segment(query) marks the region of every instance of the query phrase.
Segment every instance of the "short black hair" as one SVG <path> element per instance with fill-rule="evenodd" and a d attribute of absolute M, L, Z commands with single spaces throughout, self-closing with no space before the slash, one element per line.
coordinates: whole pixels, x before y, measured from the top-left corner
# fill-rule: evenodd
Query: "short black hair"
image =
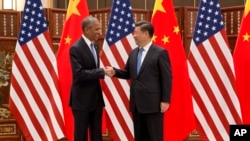
<path fill-rule="evenodd" d="M 140 27 L 141 31 L 148 31 L 150 37 L 153 37 L 154 32 L 154 28 L 152 24 L 149 22 L 145 20 L 141 20 L 143 21 L 139 21 L 135 23 L 135 27 Z"/>

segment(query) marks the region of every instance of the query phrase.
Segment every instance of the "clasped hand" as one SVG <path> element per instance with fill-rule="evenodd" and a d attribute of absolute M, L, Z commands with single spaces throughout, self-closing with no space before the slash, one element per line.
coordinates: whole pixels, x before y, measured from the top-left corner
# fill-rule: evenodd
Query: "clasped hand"
<path fill-rule="evenodd" d="M 113 77 L 115 74 L 115 69 L 114 71 L 113 67 L 109 66 L 106 66 L 104 69 L 105 75 L 110 76 L 108 77 Z"/>

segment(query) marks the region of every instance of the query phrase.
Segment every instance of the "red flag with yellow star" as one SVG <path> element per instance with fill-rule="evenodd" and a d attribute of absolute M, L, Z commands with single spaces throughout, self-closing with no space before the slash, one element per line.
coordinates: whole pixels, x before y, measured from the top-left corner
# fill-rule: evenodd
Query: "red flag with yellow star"
<path fill-rule="evenodd" d="M 250 51 L 250 13 L 249 15 L 250 7 L 250 1 L 248 0 L 247 0 L 245 6 L 244 14 L 243 15 L 241 24 L 235 47 L 233 56 L 235 69 L 236 81 L 236 85 L 241 106 L 242 118 L 244 124 L 250 124 L 250 112 L 249 108 L 250 106 L 249 102 L 250 98 Z"/>
<path fill-rule="evenodd" d="M 190 83 L 188 72 L 187 62 L 185 53 L 181 38 L 180 31 L 175 14 L 172 2 L 172 0 L 156 0 L 155 3 L 152 18 L 152 23 L 155 29 L 153 40 L 154 42 L 167 50 L 170 56 L 171 63 L 173 76 L 173 85 L 170 105 L 169 110 L 165 113 L 164 118 L 164 141 L 182 141 L 187 138 L 191 131 L 195 130 L 195 122 L 193 108 L 192 103 L 192 99 Z"/>
<path fill-rule="evenodd" d="M 90 14 L 89 13 L 86 0 L 70 0 L 69 3 L 66 17 L 59 47 L 57 57 L 58 70 L 60 95 L 62 100 L 63 105 L 64 115 L 66 135 L 69 140 L 69 141 L 73 141 L 74 140 L 74 136 L 73 134 L 74 130 L 74 126 L 73 117 L 69 104 L 70 89 L 72 81 L 72 72 L 70 63 L 69 50 L 71 46 L 81 35 L 82 34 L 81 23 L 84 17 L 88 16 Z"/>

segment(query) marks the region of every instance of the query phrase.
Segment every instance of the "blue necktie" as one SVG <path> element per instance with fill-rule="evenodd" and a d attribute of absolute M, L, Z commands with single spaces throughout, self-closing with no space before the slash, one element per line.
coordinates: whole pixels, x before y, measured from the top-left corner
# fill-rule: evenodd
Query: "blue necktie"
<path fill-rule="evenodd" d="M 90 45 L 91 47 L 91 51 L 94 57 L 96 65 L 97 65 L 97 58 L 95 49 L 94 44 L 95 43 L 91 43 Z"/>
<path fill-rule="evenodd" d="M 145 50 L 142 48 L 140 48 L 138 53 L 137 64 L 137 75 L 139 73 L 142 61 L 142 52 Z"/>

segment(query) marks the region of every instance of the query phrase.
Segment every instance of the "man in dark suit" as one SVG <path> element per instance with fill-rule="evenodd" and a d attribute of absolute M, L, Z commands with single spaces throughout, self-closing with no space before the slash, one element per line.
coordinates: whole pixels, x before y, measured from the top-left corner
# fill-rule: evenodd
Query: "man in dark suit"
<path fill-rule="evenodd" d="M 70 58 L 72 69 L 73 76 L 73 80 L 71 88 L 70 103 L 72 110 L 74 118 L 74 141 L 87 141 L 88 135 L 88 130 L 89 128 L 91 141 L 101 141 L 102 139 L 101 131 L 102 119 L 102 114 L 104 103 L 101 86 L 99 79 L 103 79 L 107 70 L 103 68 L 99 68 L 99 55 L 97 46 L 94 42 L 99 36 L 101 32 L 100 27 L 100 23 L 95 17 L 89 16 L 83 20 L 82 25 L 82 29 L 84 34 L 74 43 L 70 49 Z"/>
<path fill-rule="evenodd" d="M 124 70 L 122 70 L 115 68 L 108 75 L 120 78 L 127 79 L 131 79 L 130 90 L 130 110 L 133 116 L 134 129 L 135 141 L 163 141 L 163 127 L 164 113 L 169 107 L 170 99 L 171 95 L 172 79 L 172 74 L 169 56 L 166 50 L 152 43 L 151 37 L 152 39 L 154 32 L 153 26 L 150 22 L 144 21 L 140 21 L 135 24 L 134 37 L 135 41 L 138 46 L 137 48 L 133 49 L 129 56 Z M 111 68 L 110 66 L 105 68 Z"/>

